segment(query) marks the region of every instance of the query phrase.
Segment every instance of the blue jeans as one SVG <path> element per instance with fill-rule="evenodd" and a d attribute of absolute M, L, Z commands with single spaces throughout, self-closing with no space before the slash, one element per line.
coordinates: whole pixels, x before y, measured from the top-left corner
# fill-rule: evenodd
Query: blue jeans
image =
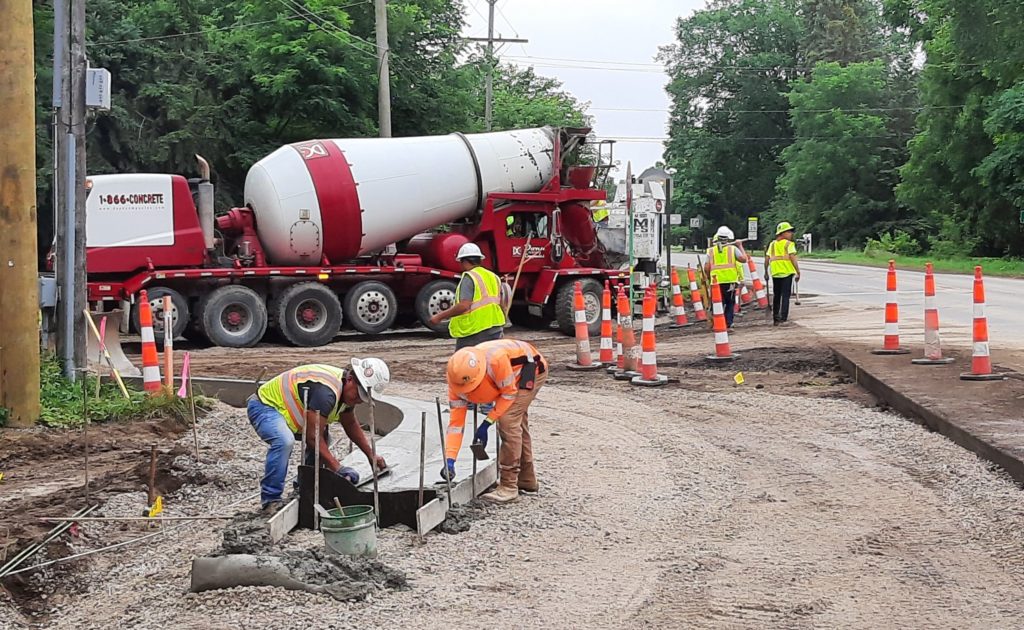
<path fill-rule="evenodd" d="M 275 409 L 254 398 L 247 403 L 247 417 L 260 438 L 269 445 L 263 477 L 261 481 L 261 505 L 282 499 L 288 470 L 289 459 L 296 440 L 284 417 Z"/>

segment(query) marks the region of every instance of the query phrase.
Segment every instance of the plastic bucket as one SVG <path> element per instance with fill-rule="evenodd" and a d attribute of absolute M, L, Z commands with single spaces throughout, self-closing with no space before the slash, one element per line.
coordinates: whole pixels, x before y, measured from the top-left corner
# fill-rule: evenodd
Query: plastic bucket
<path fill-rule="evenodd" d="M 321 529 L 323 533 L 327 550 L 331 553 L 342 555 L 376 557 L 377 553 L 376 544 L 376 519 L 372 506 L 346 506 L 338 510 L 337 508 L 329 510 L 330 516 L 322 516 L 320 520 Z"/>

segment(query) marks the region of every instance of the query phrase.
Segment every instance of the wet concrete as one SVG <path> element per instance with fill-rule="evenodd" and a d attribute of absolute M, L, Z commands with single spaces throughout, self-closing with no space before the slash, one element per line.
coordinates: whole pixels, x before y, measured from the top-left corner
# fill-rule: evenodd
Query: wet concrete
<path fill-rule="evenodd" d="M 457 505 L 449 508 L 445 519 L 438 527 L 439 531 L 446 534 L 457 534 L 469 531 L 473 522 L 487 515 L 487 506 L 483 501 L 476 499 L 464 505 Z"/>

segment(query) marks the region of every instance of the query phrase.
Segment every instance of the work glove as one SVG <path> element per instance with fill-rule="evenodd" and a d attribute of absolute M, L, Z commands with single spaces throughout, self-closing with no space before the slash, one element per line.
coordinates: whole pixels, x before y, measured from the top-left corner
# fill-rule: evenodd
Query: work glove
<path fill-rule="evenodd" d="M 486 418 L 478 427 L 474 436 L 474 443 L 478 443 L 486 447 L 488 442 L 489 433 L 489 429 L 494 422 L 491 418 Z"/>
<path fill-rule="evenodd" d="M 455 459 L 446 459 L 446 462 L 440 473 L 442 479 L 449 481 L 455 479 Z"/>
<path fill-rule="evenodd" d="M 336 471 L 336 475 L 347 480 L 353 485 L 357 485 L 360 478 L 359 473 L 353 468 L 342 466 Z"/>

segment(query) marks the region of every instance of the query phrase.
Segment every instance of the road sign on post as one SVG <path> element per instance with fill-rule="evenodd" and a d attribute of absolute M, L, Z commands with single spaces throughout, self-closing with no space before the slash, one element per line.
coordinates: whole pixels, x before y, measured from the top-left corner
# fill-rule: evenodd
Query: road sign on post
<path fill-rule="evenodd" d="M 690 227 L 694 229 L 701 229 L 703 226 L 703 217 L 699 216 L 690 218 Z"/>
<path fill-rule="evenodd" d="M 678 214 L 670 214 L 670 225 L 682 225 L 682 216 Z"/>
<path fill-rule="evenodd" d="M 754 241 L 758 240 L 758 217 L 748 217 L 748 229 L 747 240 Z"/>

